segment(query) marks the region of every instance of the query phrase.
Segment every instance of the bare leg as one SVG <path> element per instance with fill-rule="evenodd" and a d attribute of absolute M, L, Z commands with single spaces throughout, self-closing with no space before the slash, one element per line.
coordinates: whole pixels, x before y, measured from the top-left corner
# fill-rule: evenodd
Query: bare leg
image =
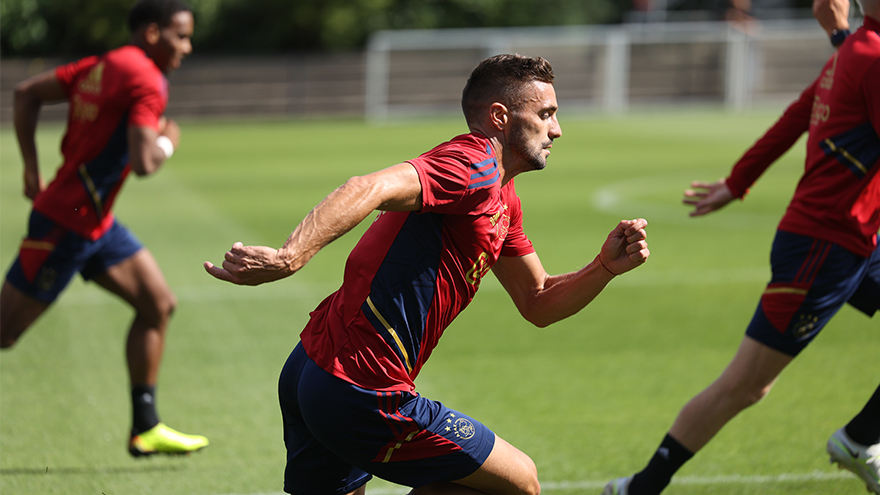
<path fill-rule="evenodd" d="M 128 334 L 126 349 L 126 354 L 131 385 L 146 385 L 155 386 L 164 349 L 165 336 L 170 317 L 176 305 L 176 300 L 152 254 L 145 247 L 126 260 L 109 268 L 107 272 L 94 279 L 98 284 L 125 300 L 135 309 L 136 313 Z"/>
<path fill-rule="evenodd" d="M 49 304 L 31 297 L 21 292 L 7 281 L 4 281 L 0 294 L 0 348 L 11 348 L 19 338 L 49 306 Z"/>
<path fill-rule="evenodd" d="M 412 490 L 411 495 L 463 495 L 476 494 L 499 495 L 538 495 L 540 491 L 536 466 L 530 458 L 507 442 L 496 435 L 494 447 L 488 458 L 478 470 L 467 477 L 452 483 L 436 483 Z"/>
<path fill-rule="evenodd" d="M 735 357 L 717 380 L 686 404 L 679 414 L 669 433 L 693 454 L 703 447 L 738 413 L 761 400 L 769 392 L 782 370 L 792 361 L 793 357 L 770 348 L 746 336 L 743 340 Z"/>

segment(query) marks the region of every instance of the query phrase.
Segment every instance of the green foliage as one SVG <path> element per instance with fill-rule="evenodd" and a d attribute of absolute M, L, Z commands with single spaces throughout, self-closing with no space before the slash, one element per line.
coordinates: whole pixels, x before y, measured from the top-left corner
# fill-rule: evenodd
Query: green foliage
<path fill-rule="evenodd" d="M 124 25 L 129 3 L 118 0 L 3 0 L 0 4 L 0 49 L 5 56 L 63 55 L 100 52 L 127 42 L 129 35 Z"/>
<path fill-rule="evenodd" d="M 192 0 L 190 4 L 196 17 L 195 48 L 201 52 L 263 52 L 352 49 L 362 47 L 371 32 L 387 29 L 586 24 L 615 21 L 629 5 L 625 0 L 597 0 L 586 2 L 575 2 L 568 0 L 296 0 L 266 0 L 256 3 L 249 0 Z M 70 55 L 105 51 L 126 42 L 128 37 L 124 22 L 131 0 L 1 0 L 0 5 L 0 49 L 5 56 L 41 56 Z"/>

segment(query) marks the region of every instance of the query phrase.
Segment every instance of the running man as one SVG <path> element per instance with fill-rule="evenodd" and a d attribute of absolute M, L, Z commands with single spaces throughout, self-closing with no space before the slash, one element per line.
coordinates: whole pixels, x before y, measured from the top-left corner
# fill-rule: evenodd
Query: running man
<path fill-rule="evenodd" d="M 136 314 L 127 336 L 126 353 L 133 412 L 129 451 L 135 457 L 161 453 L 184 453 L 198 450 L 208 445 L 206 437 L 181 434 L 160 422 L 155 405 L 155 391 L 168 322 L 177 302 L 153 256 L 113 215 L 111 208 L 129 171 L 143 177 L 156 172 L 179 144 L 180 130 L 175 122 L 163 116 L 169 94 L 166 75 L 180 66 L 182 59 L 192 51 L 190 38 L 195 24 L 190 8 L 179 0 L 141 0 L 129 11 L 130 44 L 98 56 L 88 57 L 30 78 L 18 84 L 15 91 L 14 124 L 24 164 L 24 194 L 33 201 L 28 233 L 0 291 L 0 347 L 9 349 L 69 284 L 76 272 L 123 299 L 134 308 Z M 41 105 L 67 100 L 70 105 L 67 129 L 62 144 L 63 163 L 52 182 L 46 186 L 40 173 L 35 134 Z"/>
<path fill-rule="evenodd" d="M 815 337 L 846 302 L 870 317 L 880 308 L 880 250 L 876 241 L 880 220 L 880 24 L 880 0 L 860 0 L 865 15 L 864 26 L 841 41 L 819 76 L 736 164 L 728 177 L 714 183 L 695 182 L 685 193 L 684 203 L 695 207 L 690 216 L 706 215 L 723 207 L 736 198 L 743 198 L 760 175 L 808 131 L 805 170 L 790 204 L 779 225 L 771 254 L 772 275 L 736 355 L 718 379 L 684 406 L 646 468 L 633 476 L 614 480 L 605 487 L 604 495 L 656 495 L 663 491 L 676 471 L 717 434 L 729 420 L 767 395 L 781 372 Z M 860 476 L 870 491 L 880 495 L 880 386 L 859 414 L 832 435 L 826 447 L 832 461 Z M 832 37 L 837 27 L 848 28 L 846 17 L 832 14 L 817 17 Z M 839 11 L 839 0 L 831 0 L 820 9 L 835 3 Z"/>
<path fill-rule="evenodd" d="M 205 262 L 206 271 L 217 278 L 241 285 L 255 285 L 288 277 L 302 268 L 319 250 L 379 209 L 379 214 L 348 257 L 342 287 L 318 305 L 282 371 L 279 386 L 287 459 L 284 490 L 294 495 L 362 493 L 373 475 L 414 488 L 412 494 L 539 494 L 540 488 L 534 461 L 477 420 L 417 394 L 413 383 L 444 331 L 473 298 L 484 276 L 491 268 L 525 319 L 541 327 L 575 314 L 593 300 L 613 278 L 641 265 L 648 258 L 644 219 L 621 221 L 612 231 L 594 259 L 581 270 L 563 275 L 548 276 L 523 229 L 521 205 L 514 187 L 514 177 L 526 171 L 544 169 L 553 142 L 561 136 L 552 68 L 545 59 L 501 54 L 485 60 L 474 69 L 463 92 L 462 105 L 469 131 L 418 157 L 362 177 L 354 177 L 330 194 L 307 215 L 280 249 L 234 244 L 220 267 Z"/>

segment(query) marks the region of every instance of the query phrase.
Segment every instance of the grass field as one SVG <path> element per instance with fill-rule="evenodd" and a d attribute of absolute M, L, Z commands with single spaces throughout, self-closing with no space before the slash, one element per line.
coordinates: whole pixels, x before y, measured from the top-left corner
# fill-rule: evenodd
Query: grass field
<path fill-rule="evenodd" d="M 340 284 L 343 261 L 364 226 L 324 249 L 300 274 L 280 282 L 255 288 L 234 287 L 211 279 L 200 266 L 207 259 L 218 263 L 233 241 L 279 246 L 308 210 L 347 178 L 409 159 L 464 130 L 460 119 L 370 127 L 359 121 L 214 123 L 183 122 L 183 145 L 156 177 L 129 180 L 117 205 L 117 214 L 154 253 L 181 302 L 171 326 L 158 394 L 159 413 L 173 428 L 209 436 L 211 447 L 191 457 L 133 460 L 126 453 L 129 404 L 122 348 L 131 311 L 95 286 L 77 280 L 13 350 L 0 354 L 0 491 L 3 495 L 60 494 L 131 495 L 148 494 L 247 495 L 280 493 L 284 463 L 280 418 L 275 391 L 278 373 L 311 309 Z M 488 277 L 474 302 L 449 329 L 417 382 L 420 392 L 480 419 L 536 460 L 546 494 L 558 495 L 599 493 L 606 480 L 642 469 L 684 402 L 713 380 L 732 356 L 769 274 L 768 255 L 773 232 L 802 170 L 802 144 L 783 158 L 753 189 L 747 201 L 705 218 L 689 219 L 679 197 L 691 180 L 716 180 L 773 121 L 776 109 L 769 113 L 659 112 L 616 118 L 580 119 L 561 113 L 563 137 L 555 144 L 548 168 L 516 179 L 525 210 L 525 227 L 549 273 L 571 272 L 592 259 L 608 232 L 621 218 L 647 217 L 651 258 L 645 266 L 614 281 L 588 309 L 547 329 L 535 329 L 520 317 L 497 281 Z M 878 383 L 877 323 L 846 307 L 815 342 L 786 372 L 767 400 L 742 414 L 682 470 L 667 494 L 862 494 L 863 484 L 829 466 L 823 448 L 828 436 L 857 412 Z M 29 205 L 21 195 L 21 168 L 11 128 L 3 127 L 0 138 L 0 262 L 6 270 L 23 235 Z M 39 135 L 45 176 L 57 166 L 60 127 L 44 126 Z M 376 479 L 366 490 L 373 495 L 406 493 L 405 489 Z"/>

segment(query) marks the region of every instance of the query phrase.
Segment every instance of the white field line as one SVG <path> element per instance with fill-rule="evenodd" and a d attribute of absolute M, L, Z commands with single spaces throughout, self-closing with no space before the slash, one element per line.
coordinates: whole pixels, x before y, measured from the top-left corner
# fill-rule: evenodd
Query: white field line
<path fill-rule="evenodd" d="M 821 471 L 815 471 L 808 473 L 787 473 L 772 475 L 750 475 L 686 476 L 673 479 L 672 484 L 699 486 L 737 485 L 753 485 L 780 484 L 835 480 L 850 478 L 855 479 L 853 475 L 844 471 L 825 472 Z M 584 480 L 580 481 L 541 482 L 542 492 L 573 490 L 601 490 L 610 480 Z M 409 492 L 408 488 L 401 486 L 388 486 L 371 489 L 368 483 L 367 488 L 367 495 L 403 495 Z M 238 494 L 223 494 L 226 495 L 286 495 L 281 492 L 272 492 L 268 493 Z"/>

